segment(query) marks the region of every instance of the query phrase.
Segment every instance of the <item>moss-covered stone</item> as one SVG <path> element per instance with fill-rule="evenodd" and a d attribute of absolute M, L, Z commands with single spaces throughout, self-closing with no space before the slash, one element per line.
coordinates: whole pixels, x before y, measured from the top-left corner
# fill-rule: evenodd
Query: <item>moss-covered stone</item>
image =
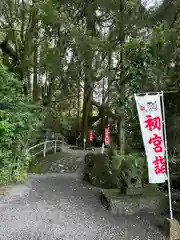
<path fill-rule="evenodd" d="M 167 210 L 168 206 L 168 201 L 167 196 L 150 185 L 148 185 L 143 188 L 143 192 L 142 195 L 131 196 L 127 196 L 121 192 L 117 189 L 103 189 L 101 192 L 101 200 L 103 205 L 109 210 L 113 213 L 117 215 L 131 215 L 142 211 L 159 213 L 163 213 Z"/>
<path fill-rule="evenodd" d="M 99 154 L 88 153 L 85 157 L 84 163 L 85 161 L 84 169 L 83 173 L 84 179 L 88 181 L 95 186 L 105 188 L 121 188 L 121 182 L 120 173 L 118 170 L 114 170 L 111 165 L 109 159 L 104 155 L 99 153 Z"/>

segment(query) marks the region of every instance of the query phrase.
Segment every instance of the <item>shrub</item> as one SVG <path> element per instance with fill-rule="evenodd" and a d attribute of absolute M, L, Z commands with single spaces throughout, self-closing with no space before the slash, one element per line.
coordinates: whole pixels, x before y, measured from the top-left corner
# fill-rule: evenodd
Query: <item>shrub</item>
<path fill-rule="evenodd" d="M 141 173 L 142 183 L 144 184 L 148 183 L 148 171 L 147 162 L 144 156 L 141 155 L 137 153 L 128 154 L 124 155 L 119 154 L 117 150 L 112 146 L 110 146 L 107 151 L 107 153 L 106 153 L 108 157 L 113 170 L 123 172 L 127 170 L 132 171 L 132 172 L 137 170 L 139 169 Z"/>
<path fill-rule="evenodd" d="M 23 89 L 23 84 L 21 80 L 17 79 L 14 75 L 10 73 L 0 64 L 0 103 L 1 101 L 0 110 L 0 184 L 6 183 L 12 181 L 22 181 L 26 176 L 27 170 L 31 157 L 27 150 L 28 141 L 32 132 L 37 126 L 39 123 L 38 119 L 35 115 L 34 110 L 30 109 L 30 101 L 28 96 L 24 96 Z"/>

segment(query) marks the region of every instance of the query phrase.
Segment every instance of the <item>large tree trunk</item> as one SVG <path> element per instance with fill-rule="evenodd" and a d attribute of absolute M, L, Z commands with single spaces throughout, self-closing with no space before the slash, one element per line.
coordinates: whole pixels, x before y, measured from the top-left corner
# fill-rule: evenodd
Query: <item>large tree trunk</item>
<path fill-rule="evenodd" d="M 86 138 L 87 144 L 88 145 L 90 145 L 89 136 L 89 131 L 92 126 L 88 124 L 90 123 L 89 118 L 92 117 L 92 103 L 93 95 L 94 81 L 93 83 L 94 77 L 92 67 L 93 55 L 91 47 L 87 44 L 86 48 L 82 53 L 82 54 L 84 58 L 84 64 L 86 75 L 84 85 L 84 96 L 83 109 L 82 128 L 82 138 Z M 96 21 L 95 11 L 96 9 L 96 5 L 94 1 L 90 1 L 92 2 L 87 2 L 85 10 L 85 16 L 87 23 L 87 31 L 91 32 L 92 36 L 96 36 L 96 29 L 95 25 Z"/>
<path fill-rule="evenodd" d="M 101 119 L 101 125 L 102 139 L 101 138 L 103 144 L 104 141 L 105 131 L 105 122 L 106 124 L 105 120 L 105 116 L 103 115 Z M 105 100 L 104 98 L 105 94 L 105 81 L 103 78 L 103 82 L 102 97 L 102 104 L 104 104 Z"/>
<path fill-rule="evenodd" d="M 79 135 L 80 127 L 80 90 L 81 92 L 80 85 L 80 80 L 78 77 L 77 84 L 77 124 L 78 128 L 77 131 L 78 129 L 78 133 Z"/>
<path fill-rule="evenodd" d="M 126 132 L 125 125 L 126 121 L 125 120 L 125 116 L 121 116 L 119 123 L 119 127 L 120 133 L 119 137 L 120 139 L 120 152 L 121 154 L 125 154 L 126 150 Z"/>
<path fill-rule="evenodd" d="M 46 82 L 45 83 L 42 87 L 42 93 L 43 105 L 46 106 L 52 102 L 53 93 L 55 85 L 55 81 L 54 76 L 51 72 L 49 75 L 47 74 Z"/>
<path fill-rule="evenodd" d="M 120 88 L 119 97 L 123 99 L 124 101 L 126 94 L 125 95 L 126 86 L 125 88 L 126 83 L 125 83 L 124 64 L 124 51 L 123 47 L 125 40 L 125 34 L 124 15 L 124 11 L 125 11 L 123 2 L 121 2 L 120 5 L 120 42 L 121 46 L 120 53 Z M 125 125 L 125 118 L 126 120 L 125 111 L 125 100 L 122 107 L 124 113 L 120 115 L 119 121 L 118 124 L 119 129 L 118 130 L 118 135 L 119 139 L 118 143 L 120 144 L 119 147 L 120 152 L 123 156 L 125 154 L 126 146 L 126 139 L 125 134 L 126 136 Z"/>
<path fill-rule="evenodd" d="M 83 140 L 85 138 L 87 142 L 87 146 L 88 145 L 90 144 L 89 139 L 89 130 L 91 126 L 89 126 L 89 117 L 93 116 L 92 115 L 92 96 L 93 90 L 92 83 L 91 83 L 88 81 L 85 82 L 84 90 L 84 94 L 83 109 L 82 126 L 82 136 Z"/>
<path fill-rule="evenodd" d="M 37 67 L 38 63 L 38 51 L 37 46 L 34 52 L 34 57 L 33 55 L 34 59 L 33 64 L 34 64 L 33 69 L 33 101 L 36 102 L 39 100 L 39 95 L 38 80 L 38 65 Z"/>

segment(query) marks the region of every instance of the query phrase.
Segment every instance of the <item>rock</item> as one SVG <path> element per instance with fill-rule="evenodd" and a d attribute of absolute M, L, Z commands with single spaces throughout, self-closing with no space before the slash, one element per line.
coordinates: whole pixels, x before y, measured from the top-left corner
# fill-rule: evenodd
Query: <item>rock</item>
<path fill-rule="evenodd" d="M 59 163 L 59 167 L 64 167 L 64 165 L 60 164 Z"/>
<path fill-rule="evenodd" d="M 66 171 L 63 169 L 59 172 L 64 173 Z"/>
<path fill-rule="evenodd" d="M 102 203 L 108 210 L 117 215 L 131 215 L 136 214 L 142 211 L 152 213 L 156 213 L 160 214 L 166 212 L 168 207 L 168 200 L 167 196 L 156 189 L 151 187 L 152 186 L 148 185 L 147 186 L 143 188 L 143 192 L 142 195 L 132 196 L 128 196 L 126 195 L 118 189 L 103 189 L 101 192 L 101 201 Z"/>
<path fill-rule="evenodd" d="M 143 191 L 142 187 L 133 187 L 135 188 L 131 187 L 132 188 L 129 187 L 125 189 L 125 193 L 128 197 L 129 196 L 141 195 Z"/>
<path fill-rule="evenodd" d="M 164 224 L 164 228 L 166 236 L 171 240 L 179 240 L 180 238 L 180 227 L 179 222 L 175 219 L 170 219 L 166 218 Z"/>
<path fill-rule="evenodd" d="M 105 158 L 105 155 L 98 153 L 99 154 L 89 153 L 85 156 L 84 163 L 85 161 L 83 174 L 84 180 L 88 181 L 93 185 L 98 187 L 107 188 L 121 188 L 121 182 L 120 173 L 118 170 L 114 170 L 111 165 L 110 162 L 106 156 Z"/>

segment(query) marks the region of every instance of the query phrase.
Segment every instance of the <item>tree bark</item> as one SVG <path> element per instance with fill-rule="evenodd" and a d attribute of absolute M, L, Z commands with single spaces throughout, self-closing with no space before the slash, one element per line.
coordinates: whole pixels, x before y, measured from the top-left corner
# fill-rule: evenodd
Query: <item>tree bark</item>
<path fill-rule="evenodd" d="M 33 60 L 34 60 L 33 63 L 34 64 L 33 69 L 33 101 L 36 102 L 39 100 L 39 96 L 38 81 L 38 58 L 37 60 L 38 56 L 38 50 L 36 46 L 34 53 Z"/>
<path fill-rule="evenodd" d="M 88 146 L 90 144 L 89 139 L 89 128 L 92 126 L 89 126 L 89 117 L 93 116 L 92 115 L 92 96 L 93 90 L 92 83 L 91 83 L 88 81 L 85 82 L 84 90 L 84 94 L 83 109 L 82 126 L 82 136 L 83 140 L 85 138 Z"/>
<path fill-rule="evenodd" d="M 120 6 L 120 43 L 121 47 L 120 52 L 120 91 L 119 96 L 121 99 L 125 100 L 125 83 L 126 85 L 124 78 L 125 78 L 124 69 L 124 52 L 123 47 L 125 40 L 125 33 L 124 16 L 124 12 L 125 10 L 123 1 L 121 1 Z M 121 154 L 123 155 L 125 154 L 126 146 L 126 139 L 125 134 L 126 136 L 125 125 L 125 102 L 124 100 L 124 105 L 122 107 L 124 111 L 124 113 L 120 115 L 118 126 L 119 127 L 118 132 L 119 141 L 117 142 L 121 145 L 118 146 Z"/>
<path fill-rule="evenodd" d="M 102 139 L 101 138 L 103 144 L 104 141 L 105 131 L 105 117 L 103 113 L 101 120 L 101 125 Z M 103 82 L 102 97 L 102 104 L 104 104 L 105 98 L 104 100 L 105 90 L 105 81 L 103 77 Z"/>
<path fill-rule="evenodd" d="M 120 142 L 120 152 L 123 156 L 126 152 L 126 132 L 125 125 L 126 121 L 125 120 L 125 116 L 122 117 L 122 115 L 119 122 L 120 136 L 119 134 Z"/>
<path fill-rule="evenodd" d="M 78 134 L 80 130 L 80 89 L 81 91 L 80 86 L 80 80 L 78 77 L 77 84 L 77 118 L 78 130 Z"/>
<path fill-rule="evenodd" d="M 93 74 L 92 67 L 93 56 L 91 47 L 87 44 L 87 49 L 84 49 L 84 52 L 82 52 L 82 54 L 84 58 L 84 66 L 86 77 L 85 75 L 84 88 L 84 97 L 83 108 L 82 127 L 82 138 L 86 138 L 86 141 L 87 145 L 90 145 L 89 136 L 89 131 L 91 127 L 90 125 L 89 127 L 89 120 L 88 122 L 89 117 L 92 117 L 92 104 L 93 94 L 94 82 L 94 78 Z M 96 5 L 94 1 L 90 1 L 92 2 L 86 2 L 87 4 L 86 3 L 84 14 L 86 19 L 87 25 L 87 31 L 91 32 L 93 36 L 96 36 L 96 30 L 95 23 L 96 19 L 95 15 Z M 85 54 L 84 53 L 87 53 L 87 55 Z"/>

